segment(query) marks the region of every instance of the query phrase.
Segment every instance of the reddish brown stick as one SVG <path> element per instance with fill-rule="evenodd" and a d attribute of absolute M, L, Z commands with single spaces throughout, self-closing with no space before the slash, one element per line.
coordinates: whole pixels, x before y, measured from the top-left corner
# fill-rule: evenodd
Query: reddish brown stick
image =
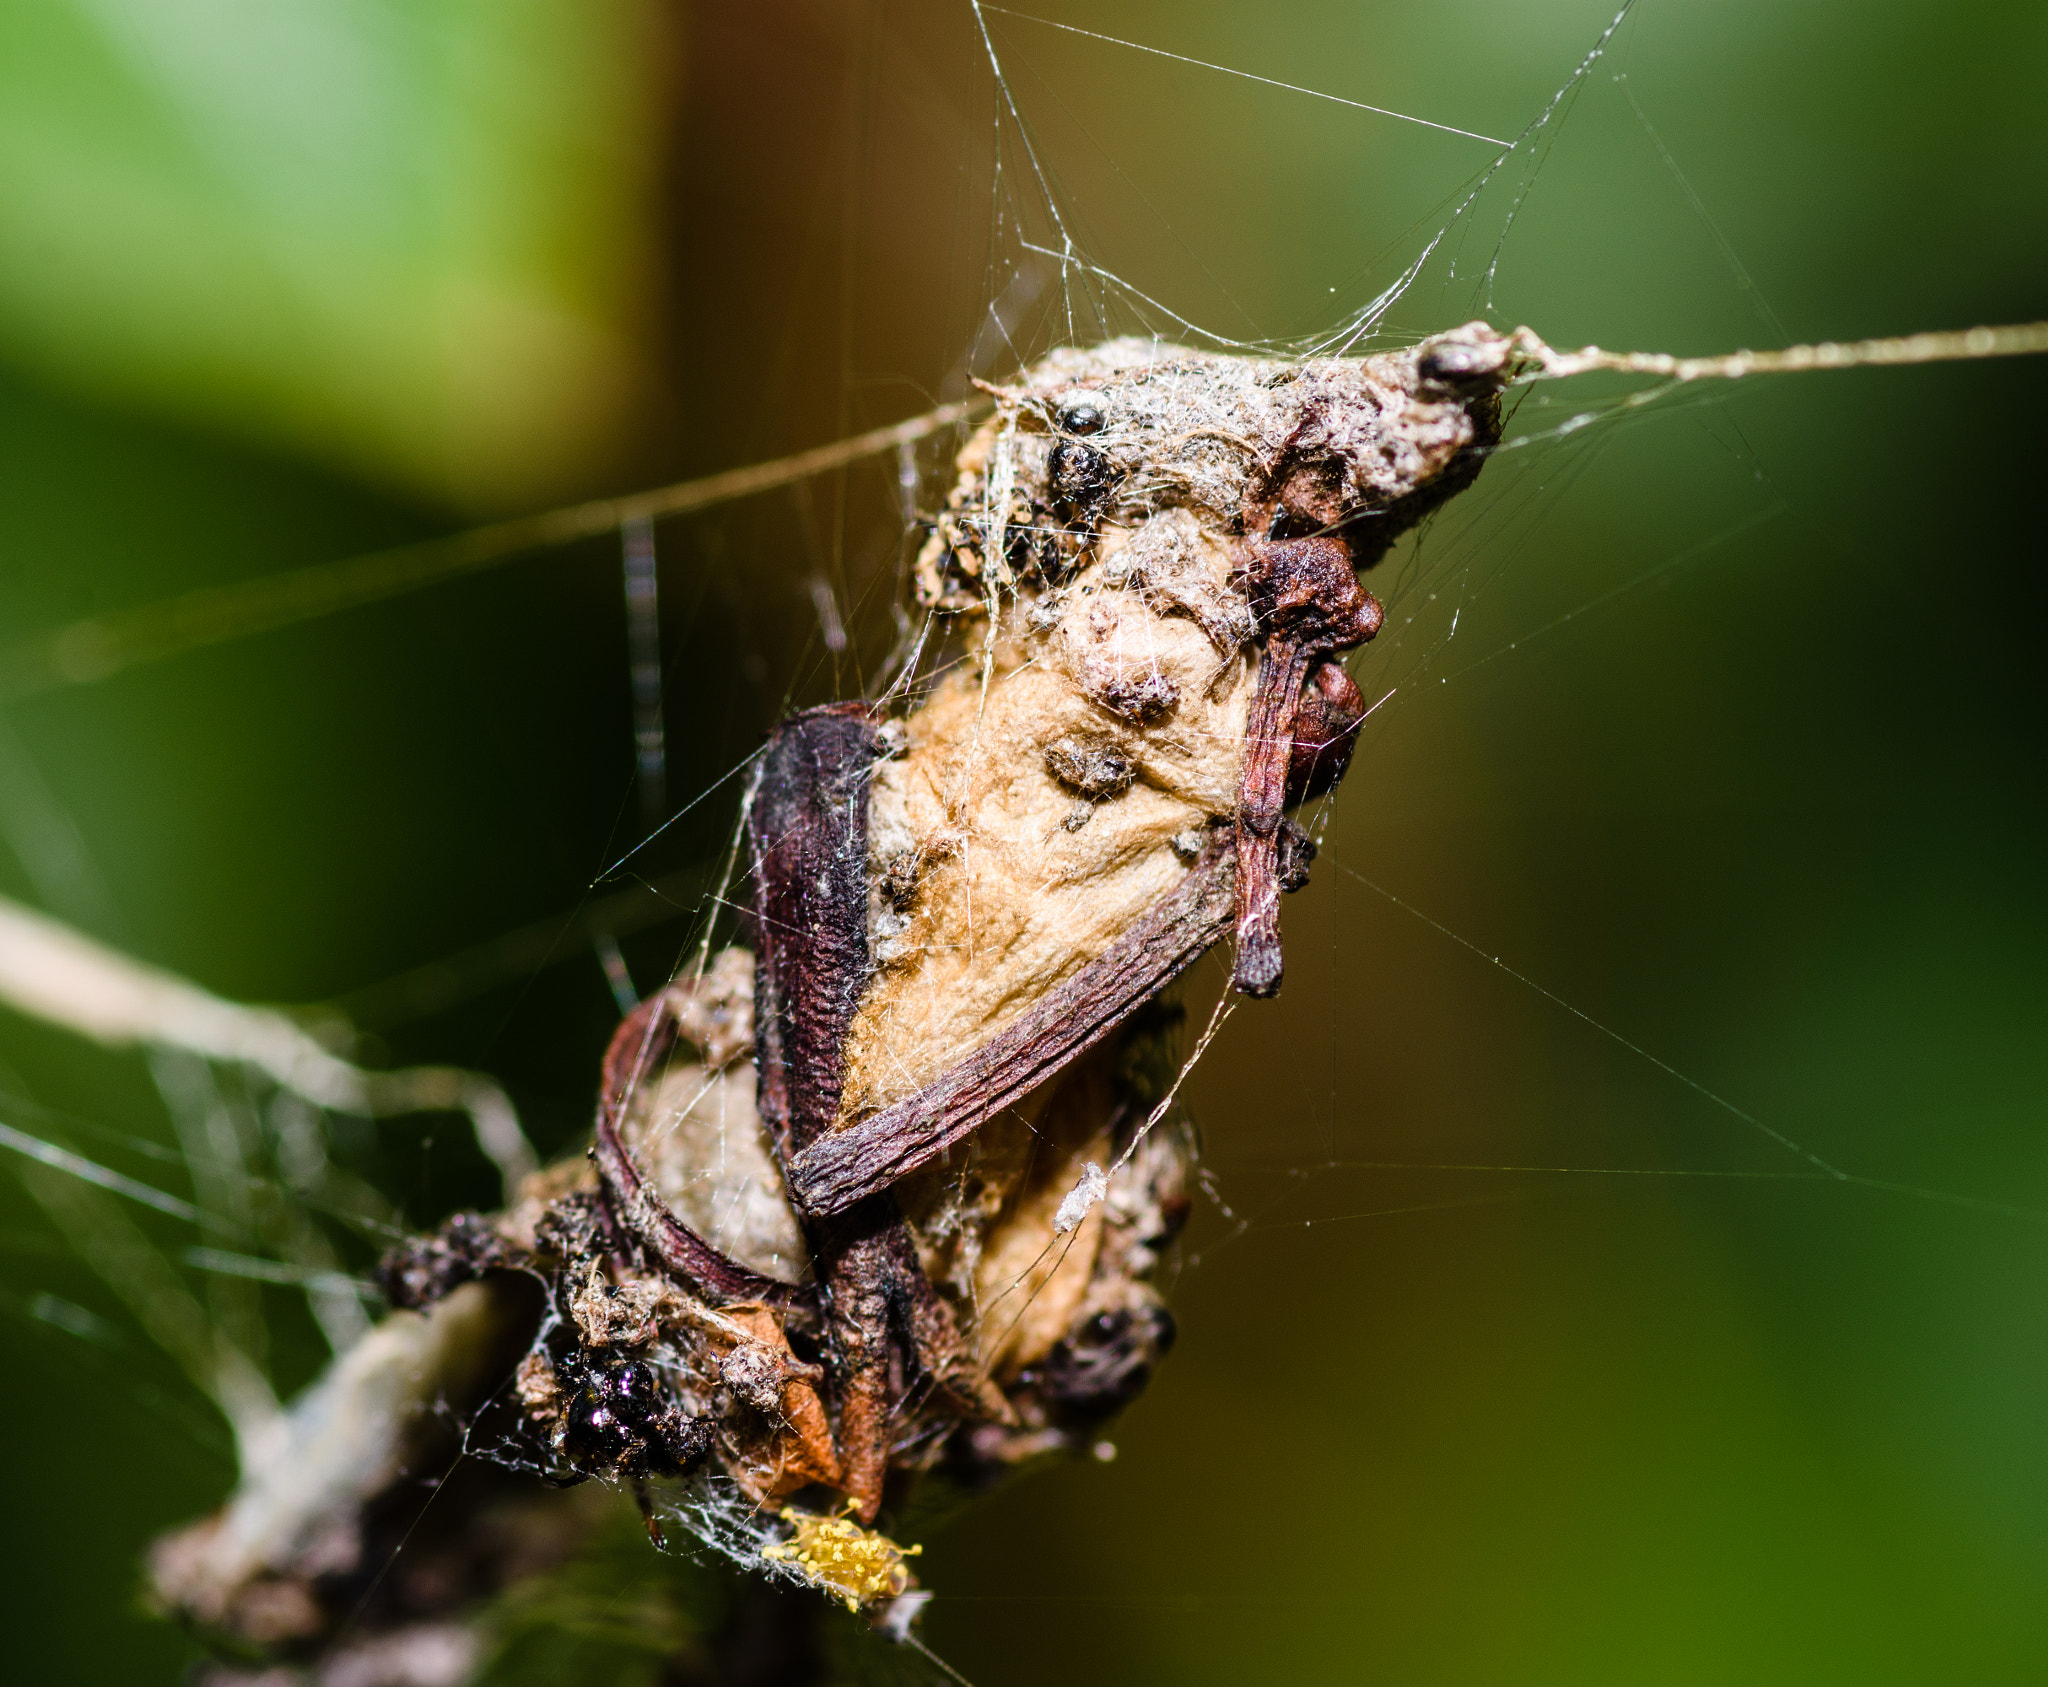
<path fill-rule="evenodd" d="M 1240 540 L 1241 575 L 1263 638 L 1260 665 L 1250 705 L 1237 823 L 1236 989 L 1251 996 L 1270 996 L 1278 991 L 1284 967 L 1279 928 L 1278 834 L 1286 803 L 1304 682 L 1327 654 L 1370 640 L 1381 624 L 1381 606 L 1358 584 L 1348 546 L 1332 536 L 1280 541 Z"/>

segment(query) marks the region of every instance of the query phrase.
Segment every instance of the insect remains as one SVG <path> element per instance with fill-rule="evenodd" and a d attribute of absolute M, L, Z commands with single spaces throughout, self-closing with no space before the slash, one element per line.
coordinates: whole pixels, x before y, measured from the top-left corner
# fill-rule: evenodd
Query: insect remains
<path fill-rule="evenodd" d="M 915 569 L 917 601 L 943 629 L 944 662 L 902 713 L 862 701 L 815 707 L 782 723 L 759 756 L 744 818 L 752 937 L 639 1003 L 604 1055 L 590 1151 L 529 1177 L 504 1212 L 461 1214 L 386 1258 L 387 1295 L 426 1331 L 487 1292 L 494 1340 L 523 1346 L 513 1385 L 487 1407 L 454 1385 L 455 1365 L 421 1366 L 411 1388 L 466 1415 L 468 1448 L 561 1485 L 593 1479 L 635 1491 L 654 1533 L 677 1520 L 766 1573 L 798 1577 L 856 1605 L 893 1600 L 910 1586 L 903 1552 L 865 1526 L 927 1475 L 974 1488 L 1035 1457 L 1093 1447 L 1099 1427 L 1140 1392 L 1174 1337 L 1156 1274 L 1190 1207 L 1191 1135 L 1172 1114 L 1166 986 L 1219 941 L 1232 940 L 1234 989 L 1266 997 L 1283 981 L 1280 896 L 1306 882 L 1315 846 L 1289 812 L 1341 779 L 1366 707 L 1343 663 L 1382 623 L 1358 573 L 1477 474 L 1500 433 L 1500 393 L 1527 360 L 1515 339 L 1476 322 L 1400 352 L 1302 362 L 1212 355 L 1134 339 L 1056 353 L 991 394 L 995 413 L 969 440 Z M 320 1578 L 309 1542 L 331 1552 L 334 1517 L 299 1517 L 232 1587 L 187 1577 L 164 1598 L 232 1632 L 299 1585 L 307 1640 L 346 1608 L 347 1578 Z M 335 1506 L 280 1468 L 252 1475 L 272 1513 Z"/>

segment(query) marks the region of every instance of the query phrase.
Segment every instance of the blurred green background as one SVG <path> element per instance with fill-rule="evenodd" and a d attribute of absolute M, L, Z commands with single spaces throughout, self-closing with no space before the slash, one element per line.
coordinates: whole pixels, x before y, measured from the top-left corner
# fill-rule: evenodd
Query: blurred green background
<path fill-rule="evenodd" d="M 1353 666 L 1380 709 L 1330 815 L 1315 885 L 1289 905 L 1287 994 L 1238 1013 L 1190 1087 L 1214 1179 L 1175 1289 L 1182 1344 L 1116 1433 L 1117 1459 L 1040 1472 L 925 1535 L 930 1643 L 971 1682 L 2038 1682 L 2048 1669 L 2048 994 L 2038 363 L 1758 382 L 1507 452 L 1432 530 L 1377 570 L 1390 628 Z M 1315 334 L 1391 282 L 1492 154 L 1484 145 L 988 12 L 1030 153 L 998 100 L 971 11 L 935 0 L 671 7 L 625 0 L 6 0 L 0 19 L 0 640 L 521 510 L 748 462 L 912 413 L 1004 364 L 992 303 L 1028 352 L 1064 331 L 1066 291 L 1044 259 L 1043 175 L 1081 252 L 1176 313 L 1241 339 Z M 349 1007 L 374 1059 L 471 1063 L 501 1076 L 546 1149 L 576 1140 L 615 1003 L 577 908 L 639 838 L 618 545 L 592 542 L 290 629 L 8 702 L 1 888 L 234 998 Z M 1689 351 L 2048 317 L 2048 16 L 2037 5 L 1643 0 L 1535 152 L 1499 178 L 1387 325 L 1420 333 L 1482 313 L 1570 342 Z M 137 1555 L 233 1480 L 224 1429 L 20 1191 L 0 1174 L 3 1609 L 15 1680 L 173 1680 L 194 1651 L 138 1607 Z M 676 962 L 731 825 L 731 770 L 788 703 L 858 690 L 886 652 L 903 525 L 893 462 L 659 528 L 671 810 L 711 792 L 594 894 L 658 883 L 676 917 L 617 914 L 624 955 L 644 988 Z M 1043 4 L 1042 16 L 1491 135 L 1519 134 L 1606 26 L 1610 3 Z M 95 1130 L 171 1140 L 144 1062 L 0 1015 L 7 1120 L 159 1181 L 169 1173 Z M 421 1223 L 492 1189 L 462 1130 L 393 1120 L 336 1144 Z M 292 1296 L 265 1290 L 282 1386 L 310 1377 L 323 1350 Z M 1515 431 L 1547 432 L 1598 394 L 1532 401 Z"/>

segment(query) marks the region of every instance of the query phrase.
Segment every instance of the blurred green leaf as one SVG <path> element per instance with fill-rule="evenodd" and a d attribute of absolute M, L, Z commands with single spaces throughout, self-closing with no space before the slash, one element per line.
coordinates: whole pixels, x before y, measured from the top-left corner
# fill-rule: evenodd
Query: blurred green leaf
<path fill-rule="evenodd" d="M 608 457 L 648 396 L 636 355 L 650 272 L 645 194 L 661 88 L 654 11 L 639 0 L 8 0 L 0 9 L 0 354 L 89 394 L 281 442 L 381 482 L 478 507 L 541 501 L 587 479 Z"/>

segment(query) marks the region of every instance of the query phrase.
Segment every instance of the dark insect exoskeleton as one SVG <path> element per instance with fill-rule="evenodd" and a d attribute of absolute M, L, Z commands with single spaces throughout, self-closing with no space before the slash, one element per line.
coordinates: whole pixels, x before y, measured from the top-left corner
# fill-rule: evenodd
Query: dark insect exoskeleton
<path fill-rule="evenodd" d="M 1063 440 L 1053 446 L 1047 461 L 1048 488 L 1058 512 L 1074 526 L 1092 529 L 1122 478 L 1113 460 L 1102 450 L 1080 441 Z"/>
<path fill-rule="evenodd" d="M 379 1284 L 391 1306 L 416 1311 L 435 1304 L 459 1286 L 513 1263 L 502 1237 L 488 1222 L 473 1212 L 458 1212 L 447 1219 L 437 1231 L 399 1243 L 387 1252 L 378 1265 Z"/>
<path fill-rule="evenodd" d="M 553 1436 L 555 1450 L 582 1475 L 636 1478 L 685 1474 L 704 1458 L 714 1440 L 712 1426 L 705 1419 L 686 1415 L 667 1392 L 655 1367 L 639 1357 L 602 1358 L 581 1349 L 556 1368 L 568 1397 Z"/>
<path fill-rule="evenodd" d="M 1092 1425 L 1117 1414 L 1144 1391 L 1156 1362 L 1170 1350 L 1176 1337 L 1176 1324 L 1166 1308 L 1147 1306 L 1100 1313 L 1058 1345 L 1034 1378 L 1062 1421 Z"/>
<path fill-rule="evenodd" d="M 1065 581 L 1080 561 L 1085 549 L 1085 533 L 1051 526 L 1036 526 L 1013 529 L 1006 553 L 1006 559 L 1013 573 L 1020 577 L 1055 586 Z"/>

